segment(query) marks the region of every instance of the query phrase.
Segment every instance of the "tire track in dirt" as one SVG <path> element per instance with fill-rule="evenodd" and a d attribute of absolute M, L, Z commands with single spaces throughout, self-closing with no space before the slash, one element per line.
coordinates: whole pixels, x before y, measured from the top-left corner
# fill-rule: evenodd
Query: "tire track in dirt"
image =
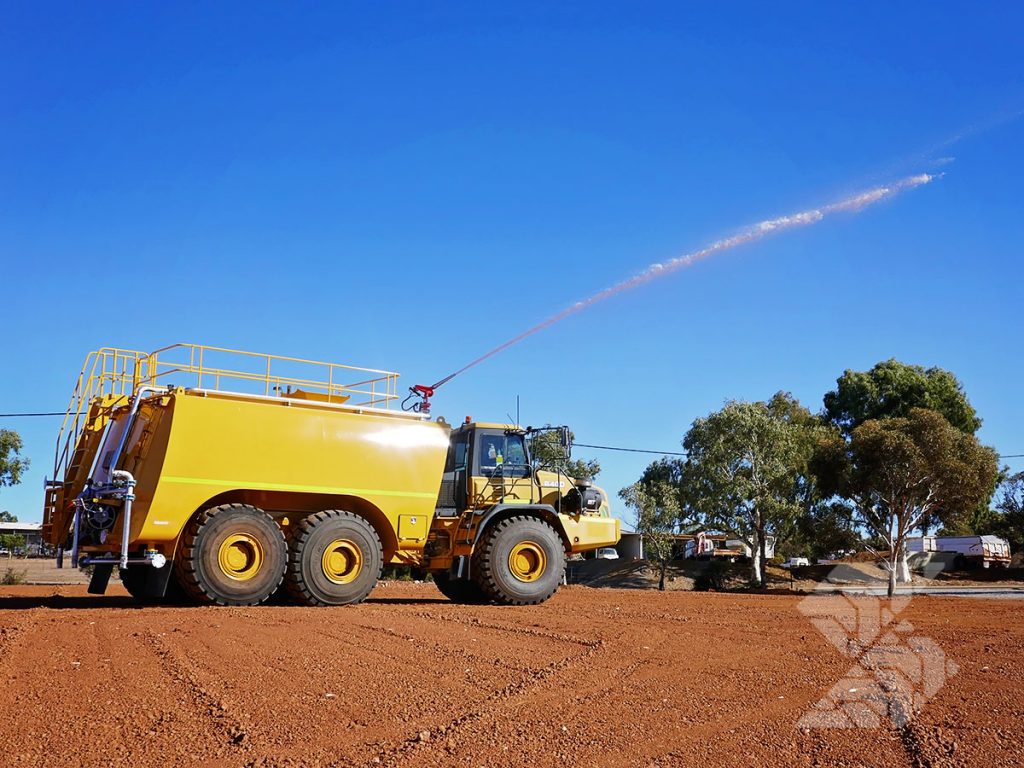
<path fill-rule="evenodd" d="M 380 634 L 386 637 L 416 643 L 421 650 L 428 650 L 442 658 L 450 657 L 452 649 L 438 642 L 420 638 L 391 629 L 372 625 L 354 624 L 350 626 L 372 633 Z M 491 664 L 515 673 L 522 672 L 521 667 L 501 661 L 491 662 L 478 654 L 463 649 L 462 653 L 468 662 L 480 664 Z M 356 645 L 337 635 L 327 635 L 334 639 L 352 646 Z"/>
<path fill-rule="evenodd" d="M 188 692 L 192 705 L 201 718 L 209 722 L 213 729 L 234 752 L 240 755 L 248 753 L 250 748 L 248 730 L 242 721 L 231 713 L 223 701 L 209 691 L 202 683 L 194 669 L 175 655 L 161 638 L 163 634 L 147 630 L 136 635 L 141 645 L 156 656 L 165 672 L 176 682 L 182 684 Z"/>
<path fill-rule="evenodd" d="M 411 615 L 434 622 L 441 621 L 479 628 L 493 629 L 512 634 L 525 635 L 563 642 L 572 643 L 588 647 L 594 644 L 604 644 L 604 639 L 580 638 L 565 634 L 516 625 L 509 625 L 485 621 L 475 617 L 456 617 L 428 612 L 418 612 Z"/>
<path fill-rule="evenodd" d="M 436 626 L 440 621 L 474 629 L 491 630 L 507 634 L 523 635 L 548 641 L 552 640 L 588 647 L 594 643 L 603 643 L 603 640 L 576 637 L 517 625 L 510 625 L 484 621 L 475 617 L 456 617 L 430 612 L 413 612 L 407 617 L 424 621 L 427 626 Z M 376 632 L 430 646 L 435 649 L 442 658 L 446 658 L 450 655 L 451 649 L 436 641 L 428 640 L 380 626 L 360 623 L 352 625 L 368 631 Z M 464 650 L 467 659 L 487 663 L 494 663 L 471 651 Z M 515 672 L 522 672 L 521 667 L 503 662 L 499 662 L 501 666 Z"/>
<path fill-rule="evenodd" d="M 449 728 L 435 735 L 439 739 L 447 742 L 449 758 L 455 746 L 449 739 L 458 734 L 457 727 L 470 722 L 478 726 L 484 721 L 491 721 L 492 726 L 501 727 L 500 709 L 510 703 L 518 693 L 529 694 L 548 680 L 549 675 L 567 668 L 574 663 L 586 660 L 590 662 L 585 674 L 576 676 L 571 685 L 553 695 L 555 699 L 565 699 L 559 712 L 588 711 L 588 704 L 594 703 L 594 712 L 606 707 L 610 692 L 623 690 L 635 674 L 649 668 L 657 673 L 665 667 L 664 659 L 656 657 L 638 657 L 630 655 L 631 647 L 610 639 L 586 639 L 562 632 L 541 630 L 530 627 L 502 625 L 475 617 L 450 617 L 426 613 L 419 616 L 430 619 L 501 630 L 514 635 L 525 635 L 579 644 L 591 650 L 565 659 L 558 669 L 522 688 L 511 696 L 491 697 L 487 702 L 490 706 L 468 718 L 457 719 Z M 773 698 L 757 709 L 728 710 L 708 724 L 716 730 L 724 730 L 730 733 L 777 716 L 781 717 L 792 704 Z M 432 735 L 427 741 L 415 735 L 395 749 L 379 753 L 373 765 L 393 764 L 398 757 L 404 762 L 412 761 L 414 751 L 418 751 L 428 763 L 446 765 L 443 756 L 428 757 L 426 747 L 437 746 Z M 634 754 L 635 760 L 669 760 L 669 764 L 681 764 L 674 760 L 677 752 L 659 757 Z M 658 613 L 658 618 L 671 624 L 688 623 L 689 618 Z M 590 693 L 573 697 L 569 692 L 582 683 L 591 687 Z M 644 637 L 653 646 L 660 644 L 649 637 Z M 603 661 L 590 658 L 600 653 Z M 613 633 L 617 633 L 616 627 L 605 627 Z M 573 721 L 565 720 L 562 725 L 573 725 Z M 652 650 L 646 645 L 642 645 L 643 650 Z M 516 722 L 516 716 L 507 719 Z M 538 709 L 545 708 L 538 702 Z"/>
<path fill-rule="evenodd" d="M 460 716 L 437 730 L 437 737 L 451 738 L 464 728 L 482 719 L 494 709 L 498 708 L 510 700 L 523 695 L 568 668 L 592 656 L 597 651 L 596 647 L 551 663 L 542 669 L 524 673 L 521 678 L 488 695 L 477 710 Z M 366 765 L 371 766 L 399 764 L 411 751 L 428 744 L 435 735 L 431 733 L 429 737 L 423 738 L 418 734 L 397 745 L 383 748 Z M 336 768 L 342 768 L 343 764 L 335 763 Z"/>
<path fill-rule="evenodd" d="M 496 624 L 470 617 L 466 619 L 427 613 L 413 614 L 418 618 L 424 618 L 433 621 L 437 620 L 502 631 L 514 635 L 525 635 L 581 645 L 585 649 L 578 653 L 553 661 L 541 668 L 522 670 L 518 679 L 489 694 L 475 710 L 453 719 L 448 724 L 437 729 L 436 734 L 429 731 L 418 733 L 397 744 L 380 748 L 379 752 L 364 765 L 369 766 L 384 766 L 401 764 L 412 752 L 422 747 L 429 746 L 434 738 L 454 739 L 465 728 L 483 719 L 510 701 L 517 699 L 556 676 L 589 659 L 605 648 L 605 642 L 600 639 L 584 639 L 527 627 Z M 343 764 L 335 763 L 333 768 L 343 768 Z"/>
<path fill-rule="evenodd" d="M 945 742 L 938 728 L 924 726 L 911 719 L 907 724 L 897 730 L 897 735 L 906 752 L 912 768 L 961 768 L 967 765 L 965 761 L 955 756 L 955 746 Z"/>

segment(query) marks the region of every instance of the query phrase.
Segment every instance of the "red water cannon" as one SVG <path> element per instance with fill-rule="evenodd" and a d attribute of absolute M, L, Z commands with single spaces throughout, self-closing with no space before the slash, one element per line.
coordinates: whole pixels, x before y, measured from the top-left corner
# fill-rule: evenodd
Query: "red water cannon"
<path fill-rule="evenodd" d="M 403 410 L 410 410 L 417 413 L 429 414 L 431 405 L 430 398 L 434 396 L 435 387 L 431 386 L 417 384 L 410 388 L 410 393 L 403 401 L 402 406 Z"/>

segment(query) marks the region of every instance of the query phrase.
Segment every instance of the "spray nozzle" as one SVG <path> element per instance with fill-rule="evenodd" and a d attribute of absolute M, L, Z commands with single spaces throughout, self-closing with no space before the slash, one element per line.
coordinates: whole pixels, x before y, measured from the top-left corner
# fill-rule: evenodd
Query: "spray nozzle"
<path fill-rule="evenodd" d="M 410 394 L 403 400 L 402 405 L 403 410 L 409 411 L 410 410 L 417 413 L 429 414 L 431 405 L 429 400 L 434 394 L 434 387 L 417 384 L 410 388 Z"/>

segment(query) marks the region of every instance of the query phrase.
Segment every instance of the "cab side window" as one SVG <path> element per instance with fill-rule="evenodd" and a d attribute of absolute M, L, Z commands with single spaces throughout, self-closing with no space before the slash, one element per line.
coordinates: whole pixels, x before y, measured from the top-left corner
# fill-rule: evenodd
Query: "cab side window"
<path fill-rule="evenodd" d="M 452 472 L 461 469 L 465 469 L 467 464 L 468 442 L 468 436 L 464 435 L 458 435 L 450 445 L 444 472 Z"/>

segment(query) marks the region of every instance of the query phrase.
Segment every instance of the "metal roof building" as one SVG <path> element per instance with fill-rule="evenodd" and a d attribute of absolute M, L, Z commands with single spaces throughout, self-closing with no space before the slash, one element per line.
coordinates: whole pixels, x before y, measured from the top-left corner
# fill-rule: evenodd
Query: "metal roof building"
<path fill-rule="evenodd" d="M 0 535 L 19 535 L 24 537 L 25 541 L 25 553 L 32 555 L 37 555 L 41 553 L 42 538 L 41 531 L 41 523 L 9 522 L 0 522 Z M 2 554 L 8 554 L 5 550 Z"/>

